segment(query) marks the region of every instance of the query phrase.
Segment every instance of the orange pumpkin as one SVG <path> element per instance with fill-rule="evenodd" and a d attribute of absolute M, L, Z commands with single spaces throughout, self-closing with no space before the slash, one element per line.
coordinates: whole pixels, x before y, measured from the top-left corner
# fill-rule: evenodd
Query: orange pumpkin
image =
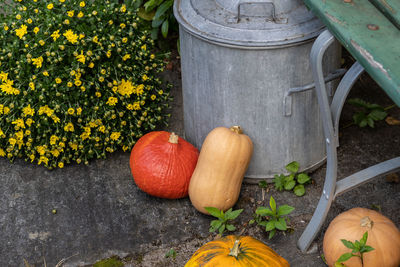
<path fill-rule="evenodd" d="M 345 253 L 352 252 L 349 248 L 345 247 L 341 241 L 343 239 L 353 242 L 356 240 L 360 240 L 365 232 L 368 231 L 368 236 L 366 245 L 373 247 L 375 249 L 363 254 L 363 267 L 400 267 L 400 232 L 392 221 L 376 211 L 363 208 L 353 208 L 337 216 L 330 224 L 324 236 L 323 245 L 324 255 L 329 266 L 333 266 L 340 256 Z M 360 258 L 353 257 L 343 263 L 349 267 L 362 267 Z"/>
<path fill-rule="evenodd" d="M 163 198 L 174 199 L 188 196 L 188 189 L 191 176 L 196 165 L 199 153 L 198 149 L 183 139 L 174 134 L 163 131 L 153 131 L 140 138 L 132 150 L 130 158 L 130 167 L 135 182 L 140 189 L 149 194 L 158 197 Z"/>
<path fill-rule="evenodd" d="M 262 242 L 249 236 L 236 236 L 230 235 L 217 240 L 211 241 L 204 245 L 195 252 L 190 260 L 186 263 L 185 267 L 237 267 L 241 266 L 252 267 L 286 267 L 290 266 L 286 260 Z"/>

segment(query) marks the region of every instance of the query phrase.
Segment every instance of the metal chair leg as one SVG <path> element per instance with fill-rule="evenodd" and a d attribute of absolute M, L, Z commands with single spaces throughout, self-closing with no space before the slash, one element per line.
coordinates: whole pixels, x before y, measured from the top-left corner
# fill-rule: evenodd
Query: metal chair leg
<path fill-rule="evenodd" d="M 313 46 L 311 51 L 310 60 L 319 105 L 321 114 L 326 145 L 327 155 L 327 167 L 325 180 L 322 194 L 312 218 L 298 241 L 297 245 L 303 253 L 307 250 L 318 233 L 324 222 L 332 202 L 334 200 L 337 176 L 337 151 L 338 141 L 337 134 L 338 120 L 345 100 L 351 88 L 363 71 L 362 67 L 357 63 L 353 65 L 343 78 L 340 83 L 333 99 L 332 106 L 330 105 L 324 81 L 322 67 L 322 61 L 324 53 L 329 46 L 334 41 L 334 37 L 326 30 L 318 37 Z"/>

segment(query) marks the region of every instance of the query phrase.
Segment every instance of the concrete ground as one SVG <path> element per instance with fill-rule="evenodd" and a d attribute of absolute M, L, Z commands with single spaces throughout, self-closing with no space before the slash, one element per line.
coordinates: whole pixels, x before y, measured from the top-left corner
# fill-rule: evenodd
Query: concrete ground
<path fill-rule="evenodd" d="M 89 166 L 71 165 L 61 170 L 49 171 L 22 161 L 11 163 L 4 159 L 0 159 L 0 266 L 55 266 L 61 259 L 67 259 L 63 266 L 91 266 L 99 260 L 114 256 L 122 260 L 126 266 L 182 266 L 200 246 L 215 237 L 208 232 L 212 217 L 201 214 L 193 208 L 188 198 L 177 200 L 168 200 L 152 197 L 139 190 L 132 178 L 129 167 L 129 153 L 116 152 L 104 160 L 93 160 Z M 294 230 L 290 233 L 279 233 L 270 240 L 265 232 L 255 226 L 244 228 L 244 223 L 251 219 L 256 206 L 267 206 L 267 201 L 262 199 L 262 191 L 256 184 L 243 184 L 239 200 L 235 207 L 245 209 L 236 222 L 237 234 L 244 229 L 244 233 L 258 238 L 274 249 L 294 266 L 325 266 L 321 258 L 323 234 L 331 220 L 340 213 L 353 207 L 380 208 L 381 212 L 400 226 L 400 182 L 389 182 L 386 177 L 382 177 L 338 197 L 330 209 L 328 217 L 309 254 L 301 254 L 295 244 L 310 219 L 321 194 L 325 169 L 324 165 L 311 174 L 314 183 L 307 186 L 307 194 L 300 198 L 289 192 L 278 192 L 271 187 L 264 195 L 266 200 L 272 195 L 279 205 L 288 204 L 296 208 L 290 216 L 290 225 Z M 375 128 L 362 128 L 352 125 L 342 129 L 338 154 L 339 162 L 339 178 L 344 177 L 365 167 L 400 155 L 400 126 L 391 126 L 382 121 L 377 123 Z M 182 104 L 178 61 L 174 61 L 172 68 L 166 75 L 175 85 L 173 92 L 175 97 L 170 126 L 166 129 L 183 135 Z M 393 104 L 368 76 L 364 75 L 352 91 L 350 97 L 358 97 L 387 107 Z M 346 104 L 340 125 L 350 125 L 354 108 Z M 387 111 L 395 118 L 400 119 L 400 109 L 396 107 Z M 177 253 L 175 259 L 164 255 L 172 249 Z"/>

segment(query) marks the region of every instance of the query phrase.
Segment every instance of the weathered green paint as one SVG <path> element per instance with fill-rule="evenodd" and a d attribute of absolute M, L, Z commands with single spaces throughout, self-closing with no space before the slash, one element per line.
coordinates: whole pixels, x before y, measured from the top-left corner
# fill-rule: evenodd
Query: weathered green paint
<path fill-rule="evenodd" d="M 324 22 L 330 31 L 366 70 L 375 81 L 379 84 L 398 106 L 400 106 L 400 30 L 382 13 L 371 3 L 365 0 L 349 0 L 345 2 L 342 0 L 304 0 L 305 4 Z M 393 4 L 392 8 L 399 5 L 395 2 L 400 0 L 386 0 L 387 3 Z M 395 12 L 400 12 L 398 8 Z"/>
<path fill-rule="evenodd" d="M 375 5 L 375 7 L 379 9 L 400 31 L 400 1 L 398 0 L 368 0 Z"/>

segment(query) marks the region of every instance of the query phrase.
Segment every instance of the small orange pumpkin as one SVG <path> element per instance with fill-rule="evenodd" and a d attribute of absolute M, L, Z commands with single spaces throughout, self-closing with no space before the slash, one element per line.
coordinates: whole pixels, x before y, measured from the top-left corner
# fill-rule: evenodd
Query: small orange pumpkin
<path fill-rule="evenodd" d="M 188 189 L 191 176 L 196 165 L 199 153 L 198 149 L 188 142 L 173 133 L 169 133 L 165 131 L 153 131 L 141 137 L 132 150 L 130 158 L 130 167 L 135 182 L 140 189 L 149 194 L 158 197 L 163 198 L 174 199 L 188 196 Z"/>
<path fill-rule="evenodd" d="M 252 267 L 288 267 L 290 266 L 288 262 L 269 247 L 262 242 L 250 236 L 236 236 L 230 235 L 217 240 L 211 241 L 204 245 L 195 252 L 190 260 L 186 263 L 185 267 L 237 267 L 241 266 Z"/>
<path fill-rule="evenodd" d="M 400 267 L 400 232 L 392 221 L 378 212 L 364 208 L 354 208 L 338 215 L 330 224 L 324 236 L 323 245 L 324 255 L 329 266 L 333 266 L 340 256 L 345 253 L 352 252 L 349 248 L 345 247 L 341 241 L 343 239 L 353 242 L 356 240 L 360 240 L 365 232 L 368 231 L 368 236 L 366 245 L 373 247 L 374 250 L 363 254 L 363 267 Z M 349 267 L 362 267 L 360 258 L 353 257 L 343 263 Z"/>

